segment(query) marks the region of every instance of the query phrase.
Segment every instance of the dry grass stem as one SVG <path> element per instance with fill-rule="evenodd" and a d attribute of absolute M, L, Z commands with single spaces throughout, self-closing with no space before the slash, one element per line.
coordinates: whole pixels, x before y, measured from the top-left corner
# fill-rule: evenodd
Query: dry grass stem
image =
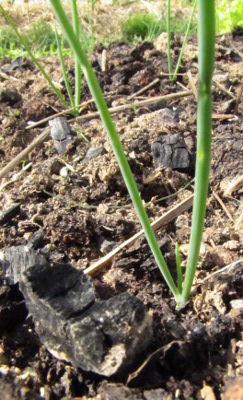
<path fill-rule="evenodd" d="M 92 275 L 104 267 L 110 264 L 115 256 L 122 250 L 127 247 L 132 246 L 138 238 L 144 234 L 144 230 L 140 230 L 140 231 L 114 249 L 102 258 L 84 270 L 84 274 Z M 186 199 L 182 201 L 170 210 L 160 217 L 154 221 L 151 225 L 154 231 L 158 230 L 160 228 L 164 225 L 175 219 L 176 217 L 184 212 L 190 208 L 191 208 L 193 201 L 193 195 L 192 195 Z"/>
<path fill-rule="evenodd" d="M 30 145 L 21 152 L 3 168 L 0 172 L 0 180 L 4 177 L 24 159 L 25 159 L 28 154 L 36 147 L 44 141 L 48 136 L 50 132 L 50 127 L 46 127 L 42 132 L 37 138 L 32 141 Z"/>
<path fill-rule="evenodd" d="M 240 188 L 243 184 L 243 175 L 237 177 L 228 185 L 227 189 L 224 192 L 224 196 L 231 196 L 232 192 Z"/>
<path fill-rule="evenodd" d="M 158 83 L 160 82 L 159 78 L 156 78 L 156 79 L 141 89 L 139 91 L 128 97 L 128 100 L 130 100 L 138 96 L 146 91 L 157 84 Z"/>
<path fill-rule="evenodd" d="M 213 194 L 216 199 L 224 211 L 225 213 L 232 222 L 234 222 L 234 220 L 227 208 L 223 201 L 222 201 L 218 195 L 214 190 L 213 193 Z"/>

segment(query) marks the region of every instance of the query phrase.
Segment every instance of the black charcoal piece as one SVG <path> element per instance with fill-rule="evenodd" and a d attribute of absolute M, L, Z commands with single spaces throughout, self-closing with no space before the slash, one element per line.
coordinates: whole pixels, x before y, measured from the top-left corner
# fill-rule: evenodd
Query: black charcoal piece
<path fill-rule="evenodd" d="M 70 143 L 74 136 L 74 132 L 72 131 L 68 122 L 65 117 L 58 117 L 54 119 L 49 121 L 49 124 L 51 128 L 51 136 L 54 142 L 55 147 L 57 150 L 59 154 L 64 154 L 66 150 L 69 143 Z"/>
<path fill-rule="evenodd" d="M 70 355 L 74 344 L 69 338 L 69 333 L 68 322 L 70 318 L 81 314 L 89 307 L 93 304 L 95 296 L 91 283 L 90 278 L 81 272 L 67 264 L 58 264 L 52 267 L 47 263 L 44 265 L 36 265 L 27 270 L 23 275 L 20 284 L 20 288 L 25 298 L 27 307 L 32 317 L 35 324 L 36 330 L 42 342 L 53 355 L 58 358 L 70 361 L 69 353 Z"/>
<path fill-rule="evenodd" d="M 11 62 L 7 67 L 2 70 L 5 72 L 10 72 L 17 69 L 18 68 L 19 68 L 23 60 L 23 58 L 24 57 L 20 56 L 18 57 Z"/>
<path fill-rule="evenodd" d="M 34 232 L 30 239 L 29 240 L 26 246 L 29 248 L 33 248 L 33 249 L 37 247 L 42 241 L 44 237 L 44 235 L 42 231 L 41 230 L 37 230 L 39 231 Z"/>
<path fill-rule="evenodd" d="M 56 265 L 52 267 L 48 264 L 43 265 L 36 265 L 28 269 L 23 275 L 20 284 L 20 288 L 25 298 L 27 307 L 31 315 L 41 341 L 54 356 L 71 362 L 74 366 L 106 376 L 110 376 L 122 370 L 134 361 L 139 353 L 143 351 L 151 341 L 152 335 L 152 327 L 151 318 L 147 313 L 142 302 L 137 298 L 125 293 L 103 302 L 95 302 L 95 297 L 89 277 L 69 265 Z"/>
<path fill-rule="evenodd" d="M 0 103 L 8 103 L 12 105 L 16 103 L 22 99 L 22 97 L 18 92 L 16 89 L 2 88 L 0 90 Z"/>
<path fill-rule="evenodd" d="M 84 163 L 85 163 L 97 157 L 106 153 L 105 149 L 101 146 L 97 147 L 93 147 L 89 148 L 85 156 L 82 161 Z"/>
<path fill-rule="evenodd" d="M 19 246 L 13 246 L 9 248 L 1 255 L 0 263 L 1 267 L 2 265 L 3 275 L 9 284 L 12 285 L 18 283 L 21 279 L 23 272 L 25 271 L 36 263 L 41 264 L 46 263 L 45 257 L 40 254 L 36 254 L 32 247 L 21 245 Z"/>
<path fill-rule="evenodd" d="M 238 52 L 231 48 L 227 48 L 222 46 L 218 46 L 218 51 L 225 56 L 229 58 L 234 62 L 240 62 L 242 61 L 242 57 L 241 56 Z"/>
<path fill-rule="evenodd" d="M 128 293 L 124 293 L 102 302 L 96 302 L 92 308 L 88 310 L 81 319 L 69 322 L 70 337 L 74 345 L 72 349 L 71 361 L 76 367 L 80 367 L 85 370 L 95 372 L 101 375 L 110 376 L 122 371 L 138 357 L 138 354 L 145 350 L 152 338 L 152 328 L 151 317 L 147 314 L 144 304 L 134 296 L 129 295 Z"/>
<path fill-rule="evenodd" d="M 94 301 L 95 297 L 90 278 L 75 268 L 68 264 L 60 264 L 50 267 L 49 262 L 41 265 L 37 264 L 26 270 L 22 277 L 20 284 L 20 288 L 25 298 L 29 310 L 33 315 L 38 313 L 40 318 L 48 320 L 63 318 L 67 320 L 84 312 Z"/>
<path fill-rule="evenodd" d="M 5 210 L 1 211 L 0 214 L 0 224 L 3 224 L 9 221 L 17 215 L 19 214 L 20 210 L 20 203 L 13 203 L 10 207 Z"/>
<path fill-rule="evenodd" d="M 185 172 L 191 169 L 191 158 L 189 153 L 183 140 L 179 134 L 171 134 L 169 135 L 161 136 L 154 141 L 151 146 L 155 168 L 164 167 L 169 167 L 169 168 Z"/>

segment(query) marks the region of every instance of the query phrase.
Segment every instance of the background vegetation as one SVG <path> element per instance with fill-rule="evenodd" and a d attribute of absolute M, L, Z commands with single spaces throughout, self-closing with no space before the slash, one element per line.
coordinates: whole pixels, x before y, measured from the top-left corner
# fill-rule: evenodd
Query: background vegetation
<path fill-rule="evenodd" d="M 82 7 L 79 7 L 79 17 L 81 22 L 80 37 L 83 49 L 87 52 L 91 52 L 96 43 L 102 43 L 106 45 L 115 40 L 124 41 L 132 43 L 142 40 L 153 40 L 162 32 L 166 32 L 166 1 L 154 1 L 126 0 L 111 0 L 108 5 L 99 0 L 82 1 Z M 45 56 L 57 52 L 54 28 L 54 21 L 48 6 L 42 2 L 38 3 L 23 4 L 6 1 L 3 5 L 16 24 L 28 45 L 36 57 Z M 216 17 L 217 33 L 230 32 L 237 24 L 243 28 L 243 13 L 242 0 L 218 0 Z M 26 55 L 25 51 L 11 28 L 6 23 L 4 19 L 0 14 L 0 57 L 8 56 L 12 59 L 20 55 Z M 185 33 L 192 5 L 189 0 L 175 0 L 172 5 L 171 31 L 175 33 Z M 64 55 L 70 52 L 67 42 L 60 35 Z M 196 14 L 189 34 L 197 34 Z M 107 24 L 100 25 L 102 17 Z M 26 16 L 29 9 L 28 18 Z"/>

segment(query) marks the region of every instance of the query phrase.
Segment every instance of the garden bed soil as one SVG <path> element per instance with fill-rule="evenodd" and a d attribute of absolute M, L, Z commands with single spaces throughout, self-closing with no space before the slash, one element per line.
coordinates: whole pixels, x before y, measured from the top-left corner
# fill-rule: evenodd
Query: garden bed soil
<path fill-rule="evenodd" d="M 152 319 L 153 337 L 148 345 L 122 373 L 107 377 L 75 367 L 72 363 L 55 358 L 40 341 L 31 316 L 26 310 L 23 296 L 17 284 L 9 286 L 2 272 L 0 292 L 1 330 L 0 349 L 0 398 L 5 399 L 112 399 L 154 400 L 159 399 L 243 399 L 242 294 L 242 271 L 243 257 L 242 186 L 236 184 L 232 190 L 226 191 L 243 173 L 242 154 L 242 100 L 237 107 L 234 97 L 238 96 L 242 83 L 242 35 L 217 37 L 213 95 L 213 112 L 212 161 L 207 209 L 200 259 L 190 300 L 182 310 L 176 310 L 175 303 L 154 261 L 143 236 L 116 255 L 108 265 L 91 276 L 97 301 L 105 301 L 125 292 L 141 300 Z M 1 221 L 0 232 L 1 249 L 4 253 L 12 246 L 26 245 L 37 231 L 41 234 L 34 251 L 43 254 L 52 267 L 56 264 L 68 263 L 78 270 L 83 271 L 100 258 L 139 231 L 140 227 L 103 127 L 98 117 L 85 120 L 68 116 L 68 120 L 75 134 L 64 155 L 59 155 L 50 136 L 2 179 L 0 196 L 1 210 L 6 210 L 14 203 L 19 203 L 14 212 Z M 196 100 L 190 95 L 125 110 L 112 115 L 150 218 L 153 221 L 192 194 L 196 138 Z M 177 82 L 171 84 L 167 74 L 167 62 L 163 36 L 154 43 L 141 43 L 133 47 L 123 43 L 113 43 L 107 49 L 106 72 L 101 71 L 102 46 L 96 48 L 91 60 L 110 108 L 128 103 L 128 97 L 158 78 L 157 83 L 136 99 L 140 100 L 190 90 L 187 72 L 190 71 L 195 82 L 198 77 L 196 39 L 189 40 Z M 5 58 L 0 60 L 1 100 L 1 168 L 11 161 L 39 135 L 45 126 L 29 129 L 29 124 L 51 116 L 63 109 L 37 69 L 28 58 L 23 58 L 15 70 L 8 71 L 11 60 Z M 183 268 L 187 255 L 190 231 L 191 211 L 189 209 L 156 232 L 161 249 L 174 277 L 176 273 L 175 260 L 175 242 L 179 243 Z M 190 154 L 191 166 L 189 170 L 162 168 L 155 169 L 151 145 L 157 138 L 176 133 L 182 137 Z M 40 60 L 42 64 L 65 95 L 59 62 L 56 56 Z M 174 62 L 182 39 L 176 36 L 172 45 Z M 82 101 L 91 100 L 87 84 L 82 81 Z M 69 81 L 74 85 L 73 64 L 67 60 Z M 101 154 L 87 159 L 89 148 L 101 148 Z M 95 106 L 90 102 L 80 115 L 95 112 Z"/>

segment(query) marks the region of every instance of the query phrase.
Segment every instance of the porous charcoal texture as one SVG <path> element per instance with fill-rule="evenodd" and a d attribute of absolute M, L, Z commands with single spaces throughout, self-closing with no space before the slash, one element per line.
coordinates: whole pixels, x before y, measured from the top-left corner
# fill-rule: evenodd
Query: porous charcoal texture
<path fill-rule="evenodd" d="M 103 146 L 98 146 L 100 147 L 90 147 L 87 152 L 85 156 L 82 161 L 84 163 L 89 162 L 89 161 L 98 157 L 101 155 L 105 154 L 106 152 Z"/>
<path fill-rule="evenodd" d="M 181 171 L 185 172 L 192 169 L 191 157 L 188 151 L 184 142 L 179 134 L 169 134 L 171 135 L 161 136 L 154 141 L 151 146 L 155 168 L 158 168 L 162 166 Z"/>
<path fill-rule="evenodd" d="M 127 293 L 123 293 L 108 300 L 103 302 L 96 302 L 93 307 L 86 312 L 82 319 L 70 322 L 70 329 L 71 339 L 75 345 L 73 347 L 72 361 L 74 365 L 78 366 L 86 370 L 92 371 L 102 375 L 109 376 L 121 371 L 134 361 L 138 355 L 146 348 L 151 341 L 152 337 L 152 325 L 150 316 L 146 312 L 144 304 L 134 296 L 132 296 Z"/>
<path fill-rule="evenodd" d="M 4 254 L 1 254 L 1 258 L 0 263 L 2 267 L 3 273 L 4 278 L 7 280 L 8 284 L 12 285 L 18 283 L 21 279 L 22 273 L 35 264 L 43 264 L 47 261 L 44 256 L 35 252 L 31 245 L 22 245 L 18 246 L 13 246 L 7 249 Z"/>
<path fill-rule="evenodd" d="M 20 284 L 20 288 L 25 298 L 27 307 L 32 316 L 38 334 L 41 340 L 52 354 L 58 358 L 69 360 L 69 354 L 73 345 L 67 339 L 67 323 L 68 319 L 85 311 L 94 301 L 94 293 L 89 278 L 74 268 L 66 264 L 59 264 L 52 267 L 47 263 L 43 265 L 36 265 L 27 270 L 23 275 Z"/>
<path fill-rule="evenodd" d="M 1 225 L 9 221 L 17 215 L 19 214 L 20 210 L 20 203 L 13 203 L 9 208 L 0 212 L 0 223 Z"/>
<path fill-rule="evenodd" d="M 67 360 L 77 367 L 106 376 L 110 376 L 122 370 L 136 359 L 137 355 L 147 347 L 152 337 L 152 324 L 150 316 L 146 312 L 145 307 L 140 300 L 128 294 L 122 294 L 103 302 L 95 302 L 95 297 L 89 277 L 69 265 L 57 265 L 50 267 L 48 263 L 44 265 L 36 265 L 30 268 L 23 274 L 20 286 L 26 300 L 27 307 L 32 316 L 38 334 L 41 340 L 52 354 L 58 358 Z"/>
<path fill-rule="evenodd" d="M 51 128 L 51 136 L 54 140 L 54 144 L 59 154 L 63 154 L 66 150 L 68 145 L 73 138 L 74 134 L 70 127 L 68 122 L 67 121 L 64 117 L 58 117 L 54 119 L 49 121 L 49 124 Z"/>

